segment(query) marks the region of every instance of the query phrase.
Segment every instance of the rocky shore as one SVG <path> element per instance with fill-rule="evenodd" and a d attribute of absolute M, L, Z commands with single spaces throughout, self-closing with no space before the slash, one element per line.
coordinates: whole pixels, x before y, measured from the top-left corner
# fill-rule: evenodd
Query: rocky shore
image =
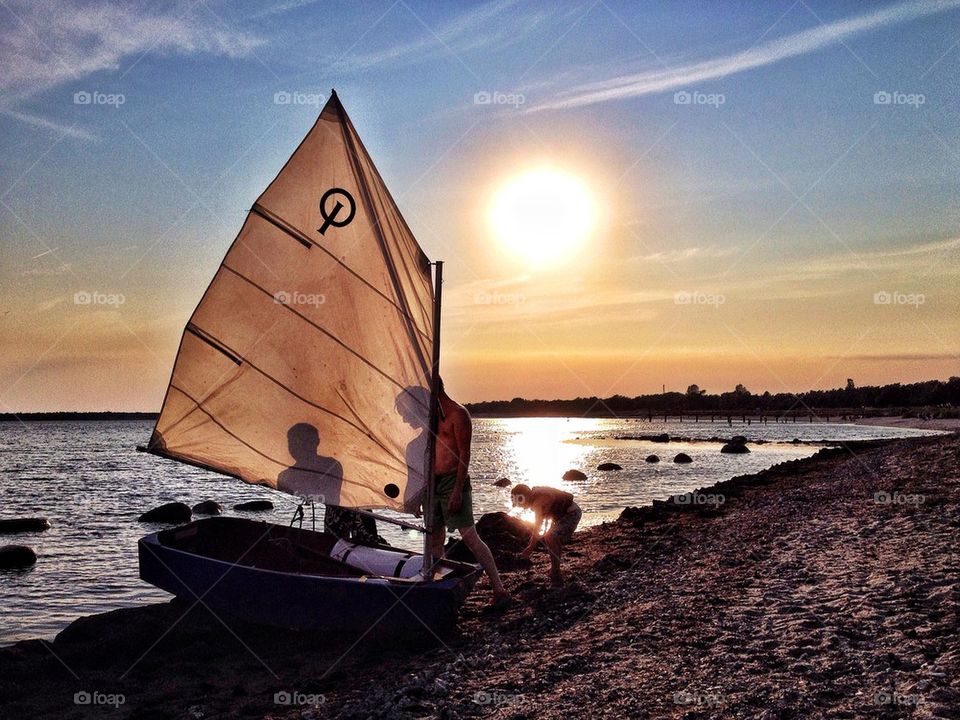
<path fill-rule="evenodd" d="M 78 619 L 52 642 L 28 641 L 0 650 L 0 717 L 20 717 L 270 718 L 573 718 L 954 718 L 960 707 L 960 640 L 957 605 L 960 587 L 960 437 L 950 436 L 822 449 L 817 455 L 713 486 L 649 508 L 627 509 L 619 520 L 577 534 L 564 564 L 570 582 L 560 590 L 549 589 L 542 550 L 530 568 L 519 562 L 504 577 L 518 604 L 500 616 L 484 613 L 485 584 L 466 602 L 458 637 L 399 643 L 376 630 L 361 638 L 325 638 L 226 624 L 202 610 L 175 602 Z"/>

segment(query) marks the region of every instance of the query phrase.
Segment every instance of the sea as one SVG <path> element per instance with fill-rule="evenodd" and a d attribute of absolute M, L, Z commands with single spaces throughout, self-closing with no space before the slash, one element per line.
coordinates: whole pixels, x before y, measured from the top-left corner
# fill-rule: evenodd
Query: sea
<path fill-rule="evenodd" d="M 164 526 L 138 523 L 138 515 L 164 502 L 181 501 L 191 505 L 210 498 L 222 504 L 226 513 L 289 524 L 297 505 L 296 498 L 134 450 L 150 436 L 152 421 L 111 421 L 0 422 L 0 518 L 45 516 L 51 522 L 47 532 L 1 536 L 0 544 L 27 544 L 38 553 L 38 562 L 31 570 L 0 570 L 0 645 L 30 638 L 51 639 L 77 617 L 120 608 L 167 601 L 171 596 L 138 579 L 137 539 Z M 828 423 L 746 424 L 577 418 L 476 418 L 470 471 L 476 515 L 510 508 L 509 489 L 493 485 L 500 478 L 532 485 L 553 485 L 573 492 L 584 511 L 581 528 L 616 518 L 625 506 L 642 505 L 746 473 L 754 473 L 781 462 L 812 455 L 819 447 L 801 443 L 908 437 L 932 433 L 928 431 Z M 412 549 L 421 547 L 420 533 L 381 522 L 379 531 L 392 544 Z M 719 442 L 710 438 L 741 435 L 763 444 L 751 444 L 749 455 L 721 455 Z M 271 499 L 276 507 L 268 513 L 245 513 L 232 510 L 234 504 L 253 499 Z M 663 443 L 629 438 L 661 434 L 687 437 L 690 441 Z M 587 480 L 566 483 L 561 477 L 568 468 L 582 470 Z M 621 465 L 621 471 L 600 472 L 596 466 L 607 461 Z M 674 464 L 671 459 L 680 451 L 691 455 L 691 464 Z M 664 461 L 653 465 L 644 459 L 654 453 Z M 316 511 L 317 528 L 322 527 L 322 509 Z M 314 521 L 308 508 L 305 528 Z"/>

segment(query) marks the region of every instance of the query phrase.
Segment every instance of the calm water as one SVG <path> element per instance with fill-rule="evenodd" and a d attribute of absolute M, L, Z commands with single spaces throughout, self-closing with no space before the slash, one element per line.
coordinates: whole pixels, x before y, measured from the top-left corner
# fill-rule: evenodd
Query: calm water
<path fill-rule="evenodd" d="M 139 537 L 160 527 L 138 523 L 137 515 L 163 502 L 178 500 L 191 504 L 207 499 L 217 499 L 230 515 L 232 504 L 256 498 L 271 498 L 276 506 L 274 513 L 256 513 L 249 516 L 289 523 L 297 502 L 285 495 L 134 451 L 135 446 L 148 438 L 153 424 L 149 421 L 0 423 L 0 517 L 46 516 L 53 527 L 44 533 L 0 536 L 0 544 L 19 543 L 32 545 L 40 557 L 36 567 L 26 571 L 0 571 L 0 643 L 34 637 L 51 638 L 77 616 L 133 605 L 167 600 L 170 596 L 138 579 L 136 544 Z M 491 481 L 501 477 L 530 484 L 552 484 L 574 492 L 584 509 L 584 526 L 615 517 L 624 506 L 642 504 L 744 473 L 755 472 L 781 461 L 811 455 L 815 448 L 782 444 L 789 440 L 839 440 L 922 435 L 922 431 L 826 424 L 743 425 L 655 423 L 594 419 L 477 419 L 471 468 L 477 517 L 482 513 L 509 507 L 509 489 L 494 488 Z M 651 434 L 661 432 L 706 439 L 714 435 L 737 434 L 773 442 L 753 447 L 750 455 L 721 455 L 717 443 L 660 444 L 612 439 L 619 434 Z M 417 532 L 382 525 L 382 532 L 391 543 L 417 549 L 420 542 Z M 693 457 L 692 465 L 646 464 L 643 459 L 652 452 L 668 459 L 681 450 Z M 585 482 L 568 484 L 559 479 L 568 468 L 579 468 L 589 476 Z M 593 469 L 604 460 L 623 465 L 622 472 L 602 473 Z"/>

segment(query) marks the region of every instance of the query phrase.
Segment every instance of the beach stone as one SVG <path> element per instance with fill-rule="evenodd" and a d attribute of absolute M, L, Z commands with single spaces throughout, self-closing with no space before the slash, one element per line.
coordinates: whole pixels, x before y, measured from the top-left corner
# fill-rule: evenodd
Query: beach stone
<path fill-rule="evenodd" d="M 610 462 L 605 462 L 598 465 L 597 468 L 598 471 L 616 471 L 624 469 L 618 464 Z"/>
<path fill-rule="evenodd" d="M 477 532 L 491 550 L 498 565 L 502 560 L 515 559 L 515 555 L 523 550 L 530 538 L 531 526 L 519 518 L 503 512 L 485 513 L 476 523 Z M 461 541 L 455 540 L 448 545 L 447 556 L 454 560 L 469 562 L 476 562 L 474 556 Z M 529 566 L 529 561 L 523 561 L 524 566 Z"/>
<path fill-rule="evenodd" d="M 652 442 L 665 443 L 670 442 L 670 437 L 668 433 L 664 433 L 660 435 L 654 436 L 650 438 Z"/>
<path fill-rule="evenodd" d="M 737 443 L 730 441 L 732 442 L 726 444 L 721 448 L 720 452 L 726 454 L 743 454 L 750 453 L 750 450 L 743 444 Z"/>
<path fill-rule="evenodd" d="M 746 444 L 748 441 L 746 437 L 741 435 L 737 435 L 732 437 L 729 442 L 733 444 Z"/>
<path fill-rule="evenodd" d="M 574 469 L 570 469 L 563 474 L 562 479 L 568 481 L 583 481 L 587 479 L 586 474 L 578 470 Z"/>
<path fill-rule="evenodd" d="M 656 463 L 660 462 L 660 457 L 654 454 L 651 454 L 646 457 L 645 461 L 648 463 Z"/>
<path fill-rule="evenodd" d="M 192 512 L 190 507 L 184 503 L 180 502 L 170 502 L 157 507 L 140 515 L 139 522 L 152 522 L 178 524 L 191 521 L 192 516 Z"/>
<path fill-rule="evenodd" d="M 221 515 L 223 511 L 222 506 L 214 500 L 207 500 L 196 504 L 192 509 L 193 513 L 204 515 Z"/>
<path fill-rule="evenodd" d="M 274 509 L 274 506 L 272 502 L 268 500 L 253 500 L 239 503 L 234 505 L 234 510 L 247 511 L 269 511 Z"/>
<path fill-rule="evenodd" d="M 692 458 L 687 454 L 682 452 L 677 454 L 674 458 L 674 463 L 679 463 L 683 464 L 688 463 L 693 463 Z"/>
<path fill-rule="evenodd" d="M 14 518 L 0 520 L 0 534 L 8 534 L 26 532 L 41 532 L 50 528 L 50 522 L 45 518 Z"/>
<path fill-rule="evenodd" d="M 495 486 L 501 488 L 507 487 L 511 485 L 510 479 L 503 477 L 505 478 L 500 478 L 494 481 L 493 484 Z"/>
<path fill-rule="evenodd" d="M 0 548 L 0 569 L 17 569 L 31 567 L 37 562 L 37 556 L 33 549 L 27 546 L 19 545 L 7 545 Z"/>

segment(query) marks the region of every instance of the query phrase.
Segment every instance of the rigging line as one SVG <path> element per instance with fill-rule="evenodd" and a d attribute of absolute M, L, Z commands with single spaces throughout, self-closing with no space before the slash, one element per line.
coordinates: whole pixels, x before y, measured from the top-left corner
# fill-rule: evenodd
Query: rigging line
<path fill-rule="evenodd" d="M 292 307 L 284 303 L 277 303 L 328 337 L 373 370 L 402 390 L 406 389 L 405 385 L 391 376 L 368 359 L 342 341 L 332 333 Z M 221 267 L 232 273 L 272 299 L 274 299 L 276 295 L 243 274 L 225 264 Z"/>
<path fill-rule="evenodd" d="M 426 374 L 429 370 L 430 366 L 418 341 L 415 333 L 416 328 L 412 321 L 410 310 L 400 284 L 396 268 L 388 251 L 386 240 L 378 224 L 375 227 L 385 266 L 388 270 L 398 301 L 403 305 L 408 322 L 407 329 L 411 336 L 412 344 L 420 362 L 421 369 Z M 367 186 L 366 179 L 359 164 L 359 154 L 353 139 L 354 130 L 346 112 L 338 100 L 344 136 L 350 148 L 351 163 L 368 213 L 371 217 L 377 217 L 373 209 Z M 437 328 L 433 328 L 434 334 Z"/>
<path fill-rule="evenodd" d="M 254 203 L 250 211 L 286 233 L 302 244 L 309 248 L 315 247 L 321 250 L 335 262 L 386 301 L 415 326 L 418 333 L 428 340 L 430 339 L 425 332 L 416 326 L 416 322 L 412 316 L 405 313 L 404 309 L 391 298 L 349 266 L 327 248 L 316 242 L 274 213 L 258 203 Z M 374 224 L 378 224 L 380 220 L 376 220 Z"/>
<path fill-rule="evenodd" d="M 276 460 L 244 440 L 230 430 L 199 402 L 183 389 L 171 383 L 170 388 L 179 392 L 195 403 L 196 407 L 191 412 L 198 410 L 202 412 L 228 435 L 255 453 L 268 461 L 287 469 L 294 468 L 298 470 L 338 480 L 342 483 L 367 488 L 363 483 L 342 477 L 333 476 L 325 472 L 297 466 L 291 466 L 287 463 Z"/>

